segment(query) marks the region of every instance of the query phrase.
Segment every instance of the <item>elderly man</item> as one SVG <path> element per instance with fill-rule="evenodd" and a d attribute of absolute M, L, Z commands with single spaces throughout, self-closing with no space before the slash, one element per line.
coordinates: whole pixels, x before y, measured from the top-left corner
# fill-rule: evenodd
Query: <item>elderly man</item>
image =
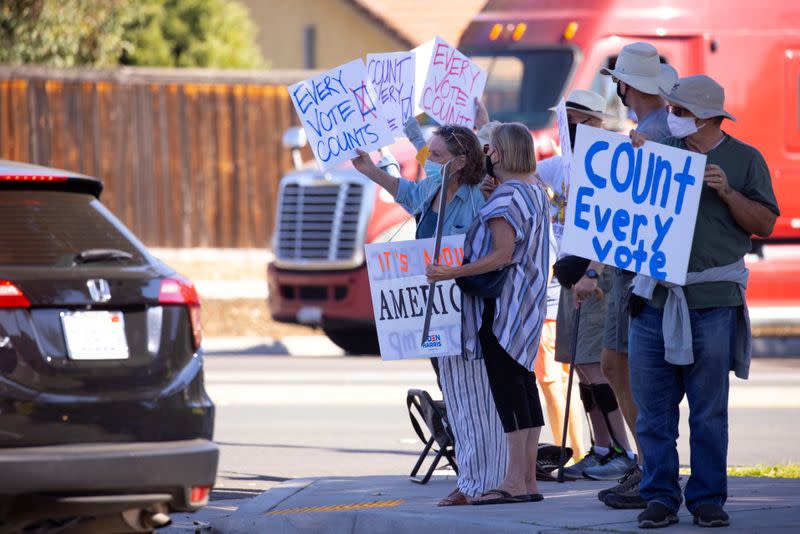
<path fill-rule="evenodd" d="M 634 293 L 645 300 L 631 303 L 629 366 L 633 396 L 638 409 L 637 432 L 644 458 L 641 495 L 649 504 L 638 517 L 640 528 L 660 528 L 678 521 L 677 512 L 682 500 L 678 474 L 679 462 L 677 450 L 679 403 L 686 394 L 690 412 L 691 474 L 685 488 L 686 505 L 698 525 L 708 527 L 729 526 L 729 518 L 723 508 L 727 498 L 728 395 L 730 369 L 740 378 L 747 378 L 750 359 L 750 331 L 744 291 L 748 275 L 743 259 L 751 248 L 750 235 L 770 236 L 779 212 L 766 162 L 758 150 L 721 131 L 722 120 L 735 118 L 724 109 L 724 89 L 708 76 L 699 75 L 679 79 L 669 93 L 662 93 L 671 107 L 669 121 L 672 136 L 664 144 L 707 155 L 707 162 L 685 286 L 662 284 L 638 274 L 634 281 Z M 635 146 L 644 141 L 641 134 L 631 133 Z"/>

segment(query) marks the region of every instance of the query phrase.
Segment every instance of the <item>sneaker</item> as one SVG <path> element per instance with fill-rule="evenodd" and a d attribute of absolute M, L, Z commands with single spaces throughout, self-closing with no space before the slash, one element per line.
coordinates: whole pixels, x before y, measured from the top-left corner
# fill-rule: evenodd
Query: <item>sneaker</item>
<path fill-rule="evenodd" d="M 594 451 L 592 447 L 585 457 L 572 466 L 564 468 L 564 478 L 570 480 L 575 480 L 583 478 L 583 474 L 586 469 L 599 465 L 601 461 L 604 457 Z"/>
<path fill-rule="evenodd" d="M 583 474 L 587 478 L 594 480 L 619 480 L 637 464 L 636 458 L 630 459 L 625 452 L 612 448 L 608 455 L 602 458 L 599 464 L 595 466 L 585 468 Z"/>
<path fill-rule="evenodd" d="M 648 503 L 646 510 L 638 515 L 639 528 L 662 528 L 678 522 L 679 520 L 677 514 L 671 510 L 665 505 L 656 501 L 652 501 Z"/>
<path fill-rule="evenodd" d="M 729 515 L 723 510 L 722 506 L 715 504 L 705 504 L 700 506 L 693 512 L 694 520 L 694 524 L 704 527 L 726 527 L 730 525 Z"/>
<path fill-rule="evenodd" d="M 613 487 L 602 490 L 598 493 L 598 500 L 603 501 L 608 494 L 628 491 L 634 484 L 637 488 L 641 480 L 642 474 L 641 470 L 637 463 L 637 465 L 626 473 L 622 478 L 618 480 L 618 485 Z"/>
<path fill-rule="evenodd" d="M 641 470 L 637 469 L 630 471 L 626 479 L 623 479 L 619 485 L 611 489 L 609 493 L 602 498 L 603 503 L 612 508 L 619 509 L 643 509 L 647 507 L 647 502 L 641 497 L 640 492 Z"/>

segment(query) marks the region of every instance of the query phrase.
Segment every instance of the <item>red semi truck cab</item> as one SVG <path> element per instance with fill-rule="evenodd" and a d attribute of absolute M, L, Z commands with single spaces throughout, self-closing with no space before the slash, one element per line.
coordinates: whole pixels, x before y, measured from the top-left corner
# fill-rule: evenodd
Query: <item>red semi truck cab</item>
<path fill-rule="evenodd" d="M 681 77 L 705 72 L 726 88 L 726 108 L 739 120 L 723 124 L 725 131 L 758 148 L 768 162 L 781 212 L 772 238 L 759 242 L 748 262 L 751 273 L 747 297 L 754 324 L 798 323 L 800 313 L 800 3 L 769 0 L 758 3 L 742 0 L 720 2 L 689 0 L 665 0 L 654 2 L 627 0 L 490 0 L 464 31 L 459 48 L 489 73 L 484 98 L 493 120 L 523 122 L 531 129 L 540 159 L 557 151 L 557 136 L 551 107 L 573 88 L 589 88 L 607 97 L 608 112 L 618 117 L 605 126 L 625 132 L 633 124 L 617 96 L 611 77 L 598 74 L 602 67 L 613 67 L 620 48 L 629 43 L 643 39 L 657 46 L 664 61 L 675 67 Z M 269 268 L 270 309 L 277 320 L 318 324 L 334 342 L 353 353 L 377 351 L 370 295 L 363 255 L 364 244 L 387 238 L 409 217 L 388 195 L 349 167 L 324 174 L 309 168 L 288 174 L 281 183 L 274 249 L 276 260 Z M 416 178 L 419 170 L 407 141 L 391 147 L 406 178 Z M 404 230 L 404 239 L 413 237 L 413 223 L 409 223 L 410 232 Z"/>

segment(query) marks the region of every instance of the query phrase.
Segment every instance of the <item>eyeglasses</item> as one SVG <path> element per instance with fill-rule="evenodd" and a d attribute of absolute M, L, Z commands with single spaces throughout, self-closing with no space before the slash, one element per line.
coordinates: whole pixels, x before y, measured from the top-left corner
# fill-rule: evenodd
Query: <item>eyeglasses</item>
<path fill-rule="evenodd" d="M 669 112 L 676 116 L 680 118 L 685 117 L 693 117 L 693 114 L 686 109 L 671 105 L 667 108 L 669 108 Z"/>
<path fill-rule="evenodd" d="M 457 143 L 462 150 L 462 154 L 466 154 L 467 150 L 462 143 L 456 133 L 455 127 L 447 125 L 439 128 L 438 133 L 441 135 L 447 140 L 452 137 Z"/>

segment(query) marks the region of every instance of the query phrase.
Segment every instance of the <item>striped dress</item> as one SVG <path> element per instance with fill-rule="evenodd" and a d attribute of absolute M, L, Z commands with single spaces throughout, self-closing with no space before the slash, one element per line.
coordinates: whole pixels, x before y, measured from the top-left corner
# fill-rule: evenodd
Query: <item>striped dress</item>
<path fill-rule="evenodd" d="M 488 225 L 491 219 L 502 218 L 510 224 L 515 234 L 515 244 L 511 265 L 501 293 L 497 300 L 493 331 L 500 344 L 512 358 L 529 370 L 533 372 L 546 312 L 547 283 L 549 264 L 549 234 L 550 230 L 549 205 L 544 189 L 540 185 L 516 181 L 508 181 L 499 186 L 481 209 L 478 216 L 469 229 L 465 238 L 464 255 L 471 262 L 489 254 L 493 250 L 492 235 Z M 464 352 L 467 358 L 473 360 L 482 358 L 480 342 L 477 335 L 482 323 L 483 299 L 462 294 L 462 333 Z"/>
<path fill-rule="evenodd" d="M 447 416 L 456 441 L 456 459 L 459 470 L 457 485 L 462 493 L 474 498 L 500 485 L 505 475 L 507 453 L 505 436 L 492 396 L 484 363 L 479 360 L 469 360 L 461 356 L 439 357 L 439 377 L 447 411 Z M 446 235 L 463 233 L 473 221 L 485 201 L 478 185 L 470 186 L 462 185 L 447 207 L 444 229 Z M 418 183 L 401 180 L 396 200 L 410 213 L 421 213 L 424 217 L 431 209 L 432 201 L 441 184 L 440 176 L 432 176 Z"/>

